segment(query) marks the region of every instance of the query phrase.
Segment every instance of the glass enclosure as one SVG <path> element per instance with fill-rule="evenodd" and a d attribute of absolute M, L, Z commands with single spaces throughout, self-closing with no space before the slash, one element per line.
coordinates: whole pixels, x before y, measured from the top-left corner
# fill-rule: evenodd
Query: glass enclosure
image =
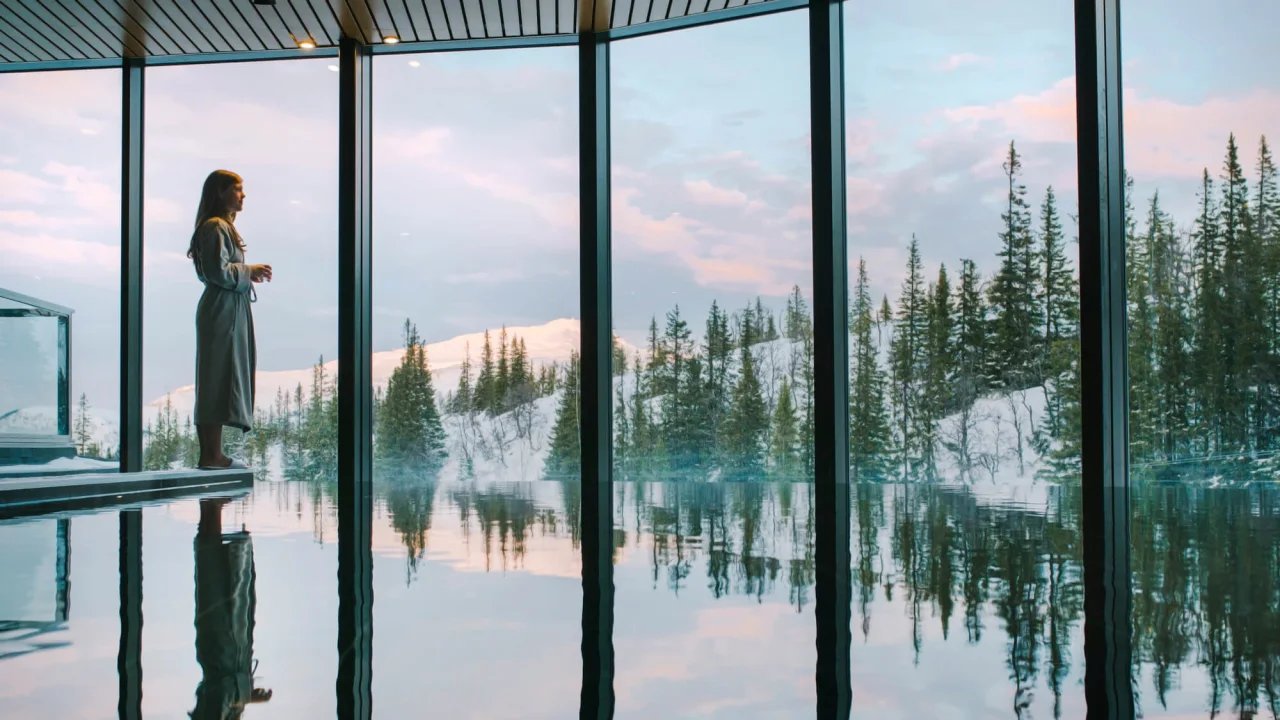
<path fill-rule="evenodd" d="M 450 23 L 451 12 L 354 1 L 383 43 L 259 54 L 145 61 L 145 121 L 122 128 L 120 68 L 5 73 L 19 16 L 0 18 L 0 626 L 0 717 L 106 717 L 129 692 L 148 717 L 327 718 L 354 698 L 380 717 L 561 718 L 574 716 L 748 718 L 827 716 L 830 638 L 817 633 L 849 613 L 851 716 L 863 718 L 1078 718 L 1097 710 L 1085 669 L 1123 680 L 1141 718 L 1280 718 L 1280 196 L 1268 134 L 1280 116 L 1278 5 L 1262 0 L 1197 5 L 1141 0 L 1096 3 L 1104 14 L 1122 6 L 1123 119 L 1123 196 L 1112 278 L 1096 283 L 1105 198 L 1081 196 L 1101 149 L 1076 131 L 1096 84 L 1078 76 L 1077 1 L 860 0 L 842 5 L 840 52 L 813 52 L 824 20 L 792 2 L 750 2 L 707 12 L 733 22 L 703 23 L 694 7 L 645 29 L 658 3 L 613 8 L 609 33 L 396 45 L 397 23 Z M 197 466 L 195 318 L 204 291 L 190 253 L 203 182 L 216 169 L 236 172 L 247 198 L 221 262 L 272 264 L 272 281 L 237 288 L 253 349 L 245 427 L 224 431 L 223 448 L 253 467 L 251 489 L 200 488 L 153 501 L 103 492 L 70 511 L 42 512 L 7 498 L 19 475 L 117 469 L 122 370 L 141 374 L 143 469 L 181 473 Z M 844 212 L 834 240 L 849 262 L 818 268 L 832 178 L 815 177 L 813 112 L 840 89 L 818 81 L 830 69 L 843 84 Z M 121 368 L 122 214 L 128 238 L 142 237 L 142 307 L 123 322 L 142 331 L 141 368 Z M 479 1 L 453 15 L 496 28 L 564 26 L 570 5 Z M 582 348 L 582 327 L 606 306 L 613 333 L 608 399 L 583 394 L 601 348 Z M 131 128 L 144 134 L 142 218 L 122 213 L 121 138 Z M 1127 418 L 1128 474 L 1102 477 L 1092 423 Z M 1128 573 L 1130 626 L 1102 613 L 1101 557 Z M 818 460 L 848 441 L 849 515 L 822 504 L 836 478 Z M 338 354 L 370 364 L 369 403 L 340 402 Z M 1089 341 L 1123 339 L 1127 368 L 1100 370 Z M 287 11 L 256 7 L 227 28 L 287 27 Z M 816 387 L 847 379 L 847 413 L 833 422 Z M 847 281 L 847 324 L 814 302 Z M 1131 641 L 1084 647 L 1087 621 Z M 603 473 L 611 492 L 593 505 L 590 479 Z M 1127 314 L 1099 320 L 1099 292 Z M 818 353 L 845 332 L 847 358 Z M 593 669 L 608 691 L 591 707 Z M 587 423 L 611 430 L 599 449 Z M 607 622 L 602 649 L 583 646 Z M 1101 398 L 1105 379 L 1128 391 Z"/>

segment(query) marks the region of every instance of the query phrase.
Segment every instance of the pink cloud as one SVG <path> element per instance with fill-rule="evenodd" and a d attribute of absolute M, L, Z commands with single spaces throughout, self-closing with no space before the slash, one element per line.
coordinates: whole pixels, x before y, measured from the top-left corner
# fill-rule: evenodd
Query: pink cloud
<path fill-rule="evenodd" d="M 1149 94 L 1139 88 L 1126 88 L 1123 98 L 1125 133 L 1126 167 L 1136 176 L 1198 177 L 1206 165 L 1214 172 L 1222 156 L 1228 134 L 1234 132 L 1243 146 L 1251 149 L 1261 135 L 1276 128 L 1267 124 L 1280 115 L 1280 91 L 1263 88 L 1231 97 L 1210 97 L 1198 103 L 1183 103 Z M 958 124 L 999 123 L 1018 140 L 1052 143 L 1074 143 L 1076 138 L 1075 78 L 1064 78 L 1040 93 L 1024 94 L 993 104 L 944 110 L 944 117 Z"/>

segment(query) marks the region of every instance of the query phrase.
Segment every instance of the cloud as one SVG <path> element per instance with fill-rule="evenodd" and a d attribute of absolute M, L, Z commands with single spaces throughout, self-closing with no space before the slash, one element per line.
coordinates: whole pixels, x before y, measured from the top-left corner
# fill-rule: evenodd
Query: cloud
<path fill-rule="evenodd" d="M 743 207 L 747 205 L 748 201 L 747 195 L 739 190 L 720 188 L 705 180 L 690 181 L 686 180 L 684 185 L 691 199 L 698 204 Z"/>
<path fill-rule="evenodd" d="M 1181 102 L 1157 96 L 1144 88 L 1127 87 L 1123 95 L 1125 162 L 1130 173 L 1138 177 L 1160 177 L 1197 178 L 1207 165 L 1212 173 L 1221 160 L 1228 134 L 1235 131 L 1238 140 L 1251 146 L 1261 136 L 1276 127 L 1270 125 L 1280 114 L 1280 90 L 1261 88 L 1230 96 L 1210 96 L 1198 102 Z M 1050 143 L 1076 143 L 1075 81 L 1071 76 L 1038 93 L 1022 94 L 997 103 L 944 110 L 944 115 L 955 123 L 990 124 L 1021 140 Z"/>
<path fill-rule="evenodd" d="M 983 62 L 984 58 L 974 53 L 966 52 L 964 53 L 953 54 L 931 66 L 931 69 L 942 72 L 949 72 L 954 71 L 962 67 Z"/>

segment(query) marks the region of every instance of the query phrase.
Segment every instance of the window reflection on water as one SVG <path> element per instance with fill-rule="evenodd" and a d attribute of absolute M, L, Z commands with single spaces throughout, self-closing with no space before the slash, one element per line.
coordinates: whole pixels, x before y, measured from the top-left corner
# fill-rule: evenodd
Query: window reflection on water
<path fill-rule="evenodd" d="M 1083 717 L 1083 600 L 1079 488 L 1046 486 L 999 496 L 939 486 L 864 484 L 853 492 L 852 530 L 855 714 L 871 717 Z M 399 558 L 403 572 L 378 572 L 376 600 L 398 628 L 377 638 L 374 665 L 420 662 L 422 683 L 410 692 L 389 690 L 378 696 L 379 714 L 398 715 L 439 694 L 450 717 L 562 717 L 577 712 L 580 569 L 578 483 L 378 483 L 374 548 L 379 557 Z M 776 677 L 780 688 L 742 688 L 743 704 L 732 709 L 705 706 L 699 717 L 806 712 L 812 668 L 787 656 L 793 633 L 812 628 L 814 518 L 810 484 L 636 482 L 615 486 L 617 585 L 630 588 L 619 596 L 615 644 L 643 660 L 619 690 L 619 716 L 676 712 L 702 692 L 756 671 Z M 307 717 L 330 712 L 336 601 L 320 590 L 332 584 L 336 512 L 325 484 L 260 481 L 252 494 L 219 507 L 189 499 L 146 509 L 146 517 L 144 695 L 149 712 L 185 712 L 211 701 L 273 698 L 245 712 L 255 717 Z M 1142 709 L 1186 716 L 1275 717 L 1280 701 L 1280 489 L 1216 487 L 1142 486 L 1133 490 L 1134 664 Z M 84 547 L 114 540 L 115 526 L 106 515 L 0 523 L 4 537 L 35 537 L 33 568 L 51 565 L 57 572 L 17 572 L 24 586 L 4 585 L 4 608 L 30 605 L 37 616 L 0 618 L 0 661 L 16 678 L 76 665 L 76 654 L 114 654 L 116 637 L 99 631 L 116 606 L 75 592 L 104 593 L 105 584 L 76 578 L 102 569 L 78 568 L 66 538 Z M 102 698 L 117 680 L 104 671 L 74 677 Z M 434 642 L 458 632 L 448 658 L 431 651 Z M 501 675 L 510 693 L 483 693 L 493 674 Z M 38 644 L 28 638 L 32 618 L 46 621 Z M 70 609 L 66 618 L 43 615 L 53 600 Z M 28 701 L 54 689 L 34 682 Z"/>

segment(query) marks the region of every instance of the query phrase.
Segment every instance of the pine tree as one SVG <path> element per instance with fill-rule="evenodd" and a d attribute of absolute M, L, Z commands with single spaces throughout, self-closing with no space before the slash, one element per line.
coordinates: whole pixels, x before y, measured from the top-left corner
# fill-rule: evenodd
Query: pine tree
<path fill-rule="evenodd" d="M 706 377 L 708 400 L 707 410 L 711 445 L 714 453 L 719 454 L 725 447 L 720 431 L 728 410 L 732 379 L 731 367 L 734 345 L 729 329 L 729 316 L 713 301 L 707 317 L 703 353 L 706 359 Z"/>
<path fill-rule="evenodd" d="M 557 407 L 556 421 L 552 431 L 550 450 L 545 469 L 545 475 L 550 478 L 575 478 L 581 471 L 581 448 L 579 430 L 580 359 L 577 352 L 573 351 L 562 383 L 563 391 Z"/>
<path fill-rule="evenodd" d="M 467 413 L 474 407 L 474 402 L 472 382 L 472 369 L 469 344 L 467 341 L 464 352 L 464 358 L 461 364 L 459 380 L 450 408 L 451 413 Z"/>
<path fill-rule="evenodd" d="M 1079 319 L 1079 293 L 1073 269 L 1068 262 L 1062 225 L 1058 213 L 1054 191 L 1051 185 L 1047 189 L 1041 209 L 1041 243 L 1040 250 L 1043 267 L 1039 302 L 1044 311 L 1044 327 L 1042 331 L 1046 357 L 1051 356 L 1053 344 L 1076 336 Z"/>
<path fill-rule="evenodd" d="M 445 436 L 437 408 L 434 387 L 426 350 L 414 326 L 406 319 L 404 327 L 405 351 L 400 364 L 393 372 L 388 382 L 376 440 L 375 457 L 384 467 L 397 472 L 434 475 L 445 462 Z"/>
<path fill-rule="evenodd" d="M 792 290 L 787 302 L 784 332 L 788 340 L 792 342 L 801 342 L 807 334 L 812 332 L 812 325 L 807 304 L 797 284 Z"/>
<path fill-rule="evenodd" d="M 1280 437 L 1280 189 L 1277 172 L 1266 137 L 1262 136 L 1259 142 L 1257 165 L 1257 179 L 1252 210 L 1253 243 L 1259 250 L 1259 269 L 1264 297 L 1264 342 L 1259 349 L 1262 355 L 1259 363 L 1257 380 L 1259 392 L 1255 423 L 1259 449 L 1274 450 Z"/>
<path fill-rule="evenodd" d="M 615 377 L 614 417 L 613 464 L 616 471 L 625 476 L 630 467 L 633 440 L 629 420 L 626 391 L 627 378 L 627 364 L 625 352 L 620 346 L 615 335 L 614 348 L 614 373 Z"/>
<path fill-rule="evenodd" d="M 982 298 L 981 277 L 973 260 L 965 259 L 961 263 L 960 285 L 956 306 L 957 318 L 955 324 L 957 337 L 956 360 L 957 377 L 954 387 L 956 407 L 967 407 L 986 391 L 987 371 L 987 330 L 988 326 L 987 307 Z"/>
<path fill-rule="evenodd" d="M 622 377 L 627 374 L 628 366 L 628 361 L 625 349 L 618 335 L 615 332 L 612 337 L 612 375 L 615 377 Z"/>
<path fill-rule="evenodd" d="M 953 348 L 953 312 L 949 277 L 943 264 L 936 282 L 931 286 L 927 303 L 922 391 L 919 430 L 923 469 L 931 478 L 936 472 L 935 448 L 938 442 L 939 424 L 953 406 L 951 384 L 955 376 Z"/>
<path fill-rule="evenodd" d="M 92 443 L 92 431 L 93 425 L 90 413 L 90 407 L 87 401 L 87 395 L 82 393 L 77 406 L 73 435 L 77 454 L 81 456 L 86 456 L 90 454 L 89 450 Z"/>
<path fill-rule="evenodd" d="M 703 358 L 695 352 L 684 361 L 682 372 L 684 377 L 681 383 L 684 395 L 682 425 L 684 429 L 682 456 L 688 468 L 701 467 L 704 462 L 714 455 L 711 427 L 711 403 L 710 386 L 707 382 Z"/>
<path fill-rule="evenodd" d="M 1038 349 L 1039 305 L 1037 301 L 1039 266 L 1031 224 L 1030 209 L 1026 201 L 1026 187 L 1020 183 L 1021 160 L 1012 141 L 1003 167 L 1008 185 L 1006 210 L 1001 214 L 1003 226 L 1001 233 L 1000 267 L 990 287 L 990 301 L 994 315 L 994 333 L 991 359 L 994 363 L 992 380 L 1004 386 L 1016 389 L 1035 384 L 1041 371 L 1036 363 Z"/>
<path fill-rule="evenodd" d="M 511 383 L 510 372 L 510 362 L 511 350 L 508 344 L 508 335 L 505 324 L 500 331 L 499 342 L 499 350 L 494 393 L 495 405 L 493 410 L 494 414 L 502 414 L 508 410 L 508 395 Z"/>
<path fill-rule="evenodd" d="M 740 478 L 754 477 L 762 468 L 764 457 L 764 440 L 769 428 L 768 412 L 763 398 L 761 386 L 755 370 L 755 361 L 749 345 L 741 345 L 740 373 L 732 393 L 730 408 L 724 424 L 725 441 L 728 455 L 727 462 L 733 475 Z M 755 328 L 754 321 L 746 323 L 747 315 L 753 314 L 749 306 L 744 316 L 743 328 Z"/>
<path fill-rule="evenodd" d="M 633 466 L 640 468 L 650 465 L 655 448 L 655 431 L 647 403 L 647 376 L 644 371 L 640 353 L 636 352 L 633 375 L 636 383 L 631 399 L 631 423 L 632 441 L 630 445 Z"/>
<path fill-rule="evenodd" d="M 1221 182 L 1221 232 L 1225 314 L 1221 345 L 1222 365 L 1226 372 L 1223 425 L 1224 438 L 1232 452 L 1248 449 L 1250 424 L 1249 411 L 1253 401 L 1253 367 L 1256 361 L 1261 337 L 1262 294 L 1257 272 L 1258 261 L 1256 249 L 1252 246 L 1247 182 L 1239 158 L 1239 152 L 1233 133 L 1229 137 Z"/>
<path fill-rule="evenodd" d="M 1207 170 L 1203 172 L 1199 199 L 1200 211 L 1194 225 L 1192 236 L 1196 284 L 1191 381 L 1194 392 L 1197 416 L 1201 418 L 1198 430 L 1198 454 L 1212 454 L 1219 450 L 1223 442 L 1222 421 L 1225 403 L 1225 370 L 1222 366 L 1221 342 L 1226 310 L 1223 294 L 1222 247 L 1219 230 L 1219 212 L 1215 197 L 1214 185 Z"/>
<path fill-rule="evenodd" d="M 660 399 L 663 446 L 671 462 L 678 464 L 685 461 L 685 457 L 694 449 L 689 445 L 688 428 L 688 409 L 685 404 L 688 388 L 681 383 L 686 380 L 684 366 L 693 348 L 693 343 L 687 322 L 681 317 L 678 305 L 667 313 L 665 334 L 661 341 L 667 361 L 660 369 L 659 381 L 663 391 Z"/>
<path fill-rule="evenodd" d="M 798 460 L 797 447 L 798 438 L 797 433 L 798 420 L 788 379 L 784 376 L 773 415 L 770 454 L 772 470 L 776 475 L 786 478 L 794 476 L 797 471 Z"/>
<path fill-rule="evenodd" d="M 483 412 L 495 413 L 497 409 L 496 395 L 497 387 L 497 378 L 489 330 L 484 332 L 484 344 L 482 348 L 480 369 L 475 386 L 475 410 Z"/>
<path fill-rule="evenodd" d="M 874 321 L 865 260 L 860 257 L 851 313 L 851 377 L 849 418 L 850 428 L 850 445 L 849 449 L 851 476 L 856 482 L 882 478 L 885 470 L 885 457 L 889 443 L 889 428 L 884 406 L 883 389 L 883 375 L 878 364 L 878 349 L 872 334 Z"/>
<path fill-rule="evenodd" d="M 1152 216 L 1163 221 L 1156 225 L 1151 254 L 1151 291 L 1155 308 L 1154 357 L 1155 390 L 1151 398 L 1154 403 L 1157 435 L 1153 439 L 1153 449 L 1158 456 L 1167 460 L 1178 459 L 1189 442 L 1190 418 L 1192 399 L 1187 379 L 1190 374 L 1190 361 L 1188 350 L 1191 332 L 1187 299 L 1191 291 L 1191 285 L 1187 276 L 1187 259 L 1170 219 L 1158 209 L 1158 192 L 1152 199 Z"/>
<path fill-rule="evenodd" d="M 666 384 L 668 360 L 667 349 L 659 332 L 655 316 L 652 316 L 648 336 L 647 387 L 651 397 L 659 397 L 667 393 L 669 389 Z"/>
<path fill-rule="evenodd" d="M 1148 213 L 1146 235 L 1137 235 L 1136 224 L 1126 230 L 1126 283 L 1129 348 L 1130 445 L 1132 458 L 1145 459 L 1152 456 L 1157 422 L 1155 404 L 1154 348 L 1155 316 L 1151 303 L 1151 248 L 1164 219 L 1159 207 L 1158 198 L 1154 198 Z M 1126 181 L 1126 198 L 1132 196 L 1132 179 Z M 1131 203 L 1126 199 L 1126 208 Z"/>
<path fill-rule="evenodd" d="M 901 468 L 905 480 L 919 472 L 924 453 L 920 416 L 925 351 L 926 311 L 926 298 L 918 242 L 913 235 L 909 250 L 906 278 L 903 282 L 895 328 L 890 348 L 890 359 L 893 389 L 892 398 Z"/>

